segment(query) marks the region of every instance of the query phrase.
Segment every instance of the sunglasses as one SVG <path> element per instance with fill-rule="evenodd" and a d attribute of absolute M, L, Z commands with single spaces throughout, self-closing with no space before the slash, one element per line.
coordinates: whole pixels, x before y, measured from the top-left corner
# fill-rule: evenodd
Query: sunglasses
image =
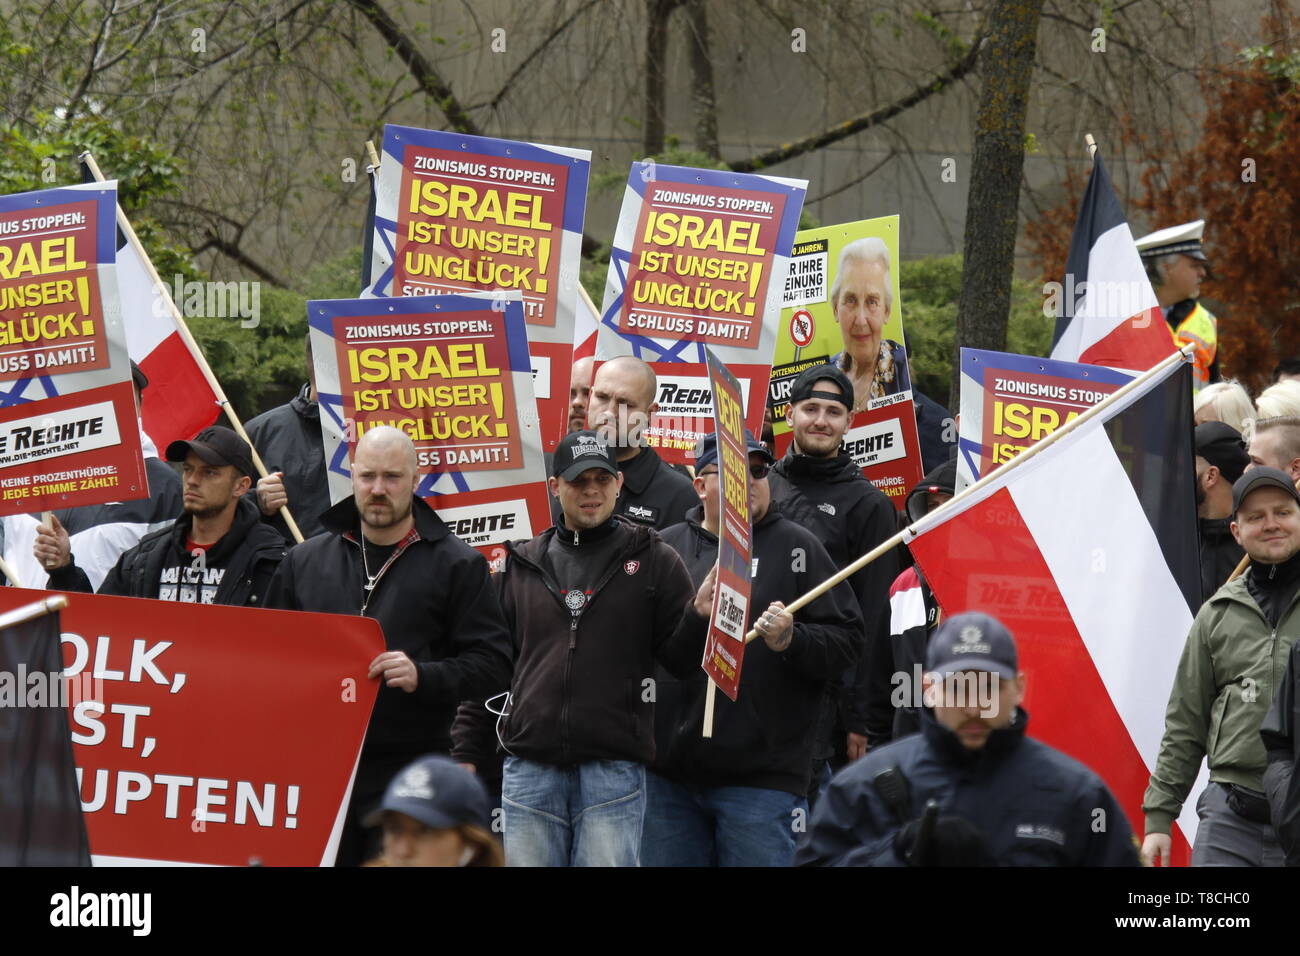
<path fill-rule="evenodd" d="M 772 468 L 771 464 L 764 462 L 749 464 L 749 471 L 752 477 L 756 480 L 761 480 L 767 477 Z M 697 477 L 705 477 L 718 474 L 718 470 L 714 469 L 709 471 L 702 471 L 697 473 Z"/>

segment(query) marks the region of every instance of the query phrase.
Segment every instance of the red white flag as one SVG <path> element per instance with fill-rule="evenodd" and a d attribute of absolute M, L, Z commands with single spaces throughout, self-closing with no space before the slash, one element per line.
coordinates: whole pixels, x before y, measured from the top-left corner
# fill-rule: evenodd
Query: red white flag
<path fill-rule="evenodd" d="M 1170 688 L 1200 597 L 1194 498 L 1189 367 L 1178 362 L 1115 401 L 1057 441 L 917 523 L 909 546 L 946 616 L 974 609 L 998 617 L 1015 634 L 1027 682 L 1025 702 L 1032 735 L 1081 761 L 1105 779 L 1138 835 L 1145 831 L 1141 803 L 1159 752 Z M 1195 800 L 1208 777 L 1203 769 L 1174 827 L 1174 861 L 1186 863 L 1196 828 Z"/>
<path fill-rule="evenodd" d="M 1141 371 L 1151 368 L 1177 349 L 1142 263 L 1131 232 L 1100 157 L 1095 156 L 1093 169 L 1082 201 L 1069 252 L 1065 280 L 1061 288 L 1049 290 L 1047 305 L 1054 306 L 1057 322 L 1050 358 Z"/>

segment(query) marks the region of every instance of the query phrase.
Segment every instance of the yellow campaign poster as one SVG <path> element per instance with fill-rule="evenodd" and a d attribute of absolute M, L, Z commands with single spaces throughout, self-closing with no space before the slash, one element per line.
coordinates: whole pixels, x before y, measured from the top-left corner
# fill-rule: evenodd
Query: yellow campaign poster
<path fill-rule="evenodd" d="M 797 232 L 784 287 L 783 304 L 768 396 L 777 455 L 784 454 L 793 439 L 787 419 L 791 386 L 803 371 L 818 364 L 832 363 L 846 373 L 854 387 L 853 420 L 844 440 L 844 450 L 851 455 L 869 480 L 901 509 L 911 486 L 921 479 L 922 470 L 899 291 L 899 216 L 891 216 Z"/>

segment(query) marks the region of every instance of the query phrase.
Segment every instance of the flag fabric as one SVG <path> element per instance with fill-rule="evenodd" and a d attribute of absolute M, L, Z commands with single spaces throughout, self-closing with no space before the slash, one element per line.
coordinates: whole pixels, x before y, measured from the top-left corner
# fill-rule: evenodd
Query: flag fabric
<path fill-rule="evenodd" d="M 117 232 L 117 278 L 130 358 L 138 364 L 150 383 L 143 394 L 141 412 L 144 430 L 158 448 L 164 448 L 174 440 L 189 439 L 216 420 L 220 410 L 217 396 L 181 332 L 167 298 L 169 290 L 155 289 L 148 269 L 136 248 L 119 228 Z M 94 181 L 94 177 L 83 163 L 83 180 Z"/>
<path fill-rule="evenodd" d="M 1100 774 L 1115 795 L 1136 833 L 1144 833 L 1142 798 L 1157 759 L 1170 687 L 1195 613 L 1200 604 L 1189 366 L 1183 361 L 1163 369 L 1052 444 L 915 524 L 909 546 L 946 617 L 974 609 L 1000 618 L 1017 638 L 1032 736 L 1067 753 Z M 1208 778 L 1204 768 L 1174 828 L 1174 862 L 1187 862 L 1196 827 L 1195 801 Z"/>
<path fill-rule="evenodd" d="M 89 866 L 91 861 L 74 762 L 67 707 L 67 693 L 63 688 L 59 614 L 52 612 L 0 630 L 0 745 L 0 866 Z"/>
<path fill-rule="evenodd" d="M 1083 197 L 1068 256 L 1065 283 L 1055 294 L 1057 321 L 1050 359 L 1144 371 L 1170 355 L 1176 347 L 1135 245 L 1134 240 L 1107 173 L 1098 154 Z"/>
<path fill-rule="evenodd" d="M 579 294 L 575 312 L 573 360 L 575 364 L 579 359 L 595 356 L 598 328 L 599 316 L 593 309 L 591 301 L 587 296 Z"/>

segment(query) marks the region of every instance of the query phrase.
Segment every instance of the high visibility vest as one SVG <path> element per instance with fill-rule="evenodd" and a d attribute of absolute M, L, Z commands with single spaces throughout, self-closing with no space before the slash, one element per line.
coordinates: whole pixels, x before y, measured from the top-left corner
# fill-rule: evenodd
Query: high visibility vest
<path fill-rule="evenodd" d="M 1210 368 L 1215 359 L 1217 348 L 1217 318 L 1201 305 L 1198 300 L 1191 312 L 1176 329 L 1170 329 L 1176 347 L 1181 348 L 1189 344 L 1194 345 L 1193 356 L 1193 388 L 1194 394 L 1210 382 Z"/>

